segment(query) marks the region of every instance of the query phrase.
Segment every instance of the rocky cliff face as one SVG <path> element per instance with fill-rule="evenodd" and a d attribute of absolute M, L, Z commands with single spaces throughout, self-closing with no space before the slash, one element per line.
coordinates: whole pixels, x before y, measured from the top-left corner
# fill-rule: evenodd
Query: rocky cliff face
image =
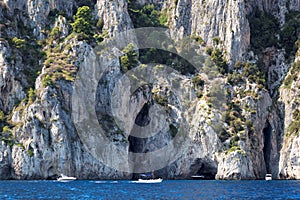
<path fill-rule="evenodd" d="M 300 174 L 299 173 L 299 128 L 299 105 L 298 100 L 299 94 L 299 73 L 298 69 L 299 69 L 298 65 L 299 59 L 299 49 L 294 64 L 290 70 L 286 78 L 285 83 L 282 87 L 280 91 L 280 99 L 284 104 L 285 115 L 284 122 L 284 127 L 285 129 L 284 134 L 283 146 L 281 150 L 281 155 L 279 165 L 279 176 L 282 178 L 295 179 L 299 179 Z"/>
<path fill-rule="evenodd" d="M 114 35 L 113 34 L 113 33 L 117 33 L 125 31 L 129 29 L 132 29 L 133 27 L 132 23 L 127 11 L 127 4 L 125 0 L 121 0 L 123 1 L 97 1 L 96 7 L 97 17 L 104 20 L 104 26 L 103 28 L 109 32 L 110 36 Z"/>
<path fill-rule="evenodd" d="M 77 5 L 74 1 L 70 1 L 66 2 L 62 1 L 25 1 L 21 0 L 19 1 L 15 1 L 5 0 L 4 3 L 9 10 L 14 13 L 15 17 L 22 23 L 24 23 L 24 26 L 29 27 L 33 29 L 33 35 L 39 38 L 44 38 L 43 31 L 49 23 L 49 17 L 50 11 L 57 10 L 62 12 L 68 16 L 73 16 L 73 6 Z"/>
<path fill-rule="evenodd" d="M 5 41 L 1 41 L 1 45 L 0 60 L 1 66 L 0 70 L 1 74 L 0 79 L 1 91 L 0 89 L 1 99 L 1 110 L 8 112 L 12 110 L 14 105 L 16 101 L 18 101 L 22 100 L 25 96 L 26 95 L 23 90 L 22 79 L 23 81 L 25 77 L 21 73 L 23 65 L 21 56 L 18 54 L 16 55 L 16 59 L 14 63 L 9 63 L 8 60 L 12 55 L 13 54 L 8 43 Z"/>
<path fill-rule="evenodd" d="M 0 126 L 1 130 L 0 157 L 0 179 L 54 179 L 61 173 L 75 176 L 82 179 L 93 178 L 113 178 L 124 179 L 133 177 L 132 172 L 141 172 L 144 166 L 151 165 L 150 161 L 135 157 L 135 153 L 143 153 L 156 152 L 159 158 L 159 150 L 170 144 L 181 147 L 163 156 L 169 159 L 167 164 L 156 170 L 156 174 L 165 178 L 189 178 L 193 175 L 202 175 L 210 179 L 262 179 L 266 173 L 271 173 L 274 178 L 288 178 L 299 179 L 299 106 L 297 102 L 299 98 L 299 76 L 298 57 L 292 67 L 285 53 L 285 46 L 276 44 L 263 46 L 258 50 L 254 48 L 251 17 L 262 16 L 256 13 L 270 14 L 278 20 L 278 29 L 286 25 L 286 13 L 300 10 L 300 2 L 291 0 L 269 1 L 181 0 L 129 1 L 140 6 L 129 5 L 125 0 L 117 1 L 97 0 L 86 3 L 92 11 L 91 34 L 88 26 L 82 30 L 86 35 L 72 30 L 74 20 L 73 16 L 84 3 L 76 1 L 12 1 L 6 0 L 0 4 Z M 153 9 L 160 13 L 159 22 L 170 29 L 170 36 L 179 43 L 187 37 L 194 38 L 201 55 L 206 48 L 203 58 L 203 71 L 190 73 L 174 73 L 170 82 L 165 81 L 166 77 L 160 76 L 155 83 L 145 85 L 137 89 L 131 87 L 130 82 L 140 78 L 136 73 L 130 74 L 134 65 L 138 69 L 144 69 L 142 63 L 145 56 L 141 50 L 139 57 L 130 51 L 126 51 L 127 40 L 121 38 L 114 52 L 118 52 L 119 57 L 111 60 L 102 57 L 94 47 L 124 31 L 132 29 L 135 25 L 136 15 L 143 13 L 144 18 L 137 18 L 146 22 L 145 15 L 153 14 L 137 8 L 154 3 Z M 101 150 L 97 135 L 83 139 L 78 129 L 79 121 L 74 123 L 72 97 L 74 93 L 76 74 L 82 73 L 83 66 L 108 66 L 95 89 L 95 95 L 85 99 L 78 99 L 78 103 L 95 103 L 95 117 L 108 141 L 118 148 L 103 147 L 110 155 L 104 159 L 98 154 Z M 141 138 L 137 135 L 157 117 L 152 111 L 159 108 L 165 111 L 165 118 L 157 121 L 155 125 L 161 128 L 149 137 Z M 214 95 L 219 92 L 213 85 L 221 85 L 226 92 L 226 99 L 220 104 L 214 100 Z M 213 82 L 205 72 L 214 67 L 220 70 L 213 75 L 219 82 Z M 184 127 L 186 133 L 183 144 L 178 139 Z M 80 93 L 89 97 L 90 88 L 86 87 Z M 171 90 L 175 85 L 183 89 L 180 94 Z M 172 65 L 175 70 L 177 66 L 178 58 L 172 57 Z M 130 39 L 136 41 L 136 35 L 131 32 Z M 91 80 L 97 74 L 97 70 L 91 73 Z M 120 105 L 117 111 L 113 109 L 115 104 Z M 153 74 L 162 68 L 156 66 Z M 126 74 L 131 80 L 122 79 Z M 125 54 L 130 63 L 127 67 Z M 271 37 L 282 37 L 279 33 Z M 158 74 L 168 74 L 165 70 Z M 173 160 L 172 155 L 178 156 Z M 118 155 L 124 155 L 122 159 Z"/>
<path fill-rule="evenodd" d="M 54 86 L 51 79 L 45 82 L 45 75 L 53 73 L 57 64 L 51 64 L 46 66 L 42 59 L 37 61 L 36 65 L 41 65 L 42 70 L 35 80 L 34 93 L 34 98 L 28 101 L 28 90 L 32 83 L 28 83 L 25 70 L 28 64 L 24 59 L 24 49 L 14 46 L 16 44 L 1 40 L 1 111 L 12 114 L 2 125 L 8 125 L 7 132 L 3 131 L 0 136 L 9 137 L 11 144 L 1 141 L 1 179 L 51 179 L 62 173 L 73 175 L 82 178 L 129 178 L 128 174 L 116 171 L 106 166 L 91 155 L 85 148 L 77 134 L 71 119 L 71 108 L 72 82 L 66 79 L 56 80 Z M 15 4 L 8 0 L 1 9 L 5 10 L 3 18 L 5 29 L 1 30 L 2 36 L 6 38 L 22 36 L 20 30 L 10 25 L 15 19 L 10 17 L 23 11 L 17 19 L 26 26 L 29 35 L 38 39 L 43 39 L 48 34 L 42 31 L 46 26 L 59 27 L 60 37 L 64 38 L 70 34 L 70 27 L 64 17 L 56 13 L 61 12 L 64 16 L 69 17 L 73 16 L 73 9 L 76 3 L 71 1 L 67 2 L 50 2 L 46 1 L 36 2 L 20 2 Z M 108 6 L 101 7 L 103 1 L 99 1 L 95 9 L 103 19 L 104 27 L 109 34 L 127 29 L 131 27 L 130 19 L 127 13 L 126 2 L 108 2 L 112 5 L 108 10 Z M 83 60 L 87 60 L 93 48 L 85 42 L 70 38 L 60 45 L 64 54 L 70 55 L 74 61 L 70 67 L 79 67 Z M 50 46 L 45 47 L 50 50 L 47 56 L 56 54 L 51 50 L 59 44 L 53 39 Z M 53 22 L 48 21 L 52 16 Z M 116 17 L 109 17 L 112 13 Z M 123 16 L 124 20 L 118 21 Z"/>
<path fill-rule="evenodd" d="M 249 25 L 245 15 L 247 15 L 246 4 L 244 1 L 196 1 L 187 1 L 182 0 L 178 1 L 169 1 L 166 8 L 175 8 L 171 11 L 170 23 L 170 27 L 175 37 L 181 38 L 186 35 L 197 35 L 202 37 L 208 45 L 212 45 L 214 37 L 218 37 L 226 48 L 228 57 L 230 61 L 240 60 L 245 53 L 250 42 L 250 34 Z M 176 6 L 174 2 L 177 2 Z"/>

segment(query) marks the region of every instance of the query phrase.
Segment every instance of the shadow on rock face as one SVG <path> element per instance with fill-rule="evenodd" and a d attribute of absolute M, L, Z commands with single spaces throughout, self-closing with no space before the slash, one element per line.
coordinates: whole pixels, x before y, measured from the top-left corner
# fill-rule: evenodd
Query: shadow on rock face
<path fill-rule="evenodd" d="M 217 174 L 217 164 L 213 161 L 207 158 L 196 158 L 194 162 L 191 166 L 190 168 L 191 174 L 191 176 L 203 176 L 203 179 L 215 179 L 215 175 Z"/>

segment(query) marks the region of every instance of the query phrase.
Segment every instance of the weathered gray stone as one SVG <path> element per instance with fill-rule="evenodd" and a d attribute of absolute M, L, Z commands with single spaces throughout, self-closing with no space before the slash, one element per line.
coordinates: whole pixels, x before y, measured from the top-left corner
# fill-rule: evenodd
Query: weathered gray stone
<path fill-rule="evenodd" d="M 296 78 L 292 80 L 290 88 L 282 86 L 280 90 L 280 99 L 284 104 L 284 111 L 285 115 L 284 122 L 284 133 L 285 133 L 282 146 L 280 159 L 279 166 L 279 177 L 283 179 L 300 179 L 300 167 L 299 161 L 300 157 L 299 136 L 299 131 L 295 133 L 291 133 L 288 128 L 291 123 L 295 122 L 293 111 L 300 110 L 299 100 L 300 90 L 299 91 L 300 85 L 300 76 L 299 72 L 294 72 L 297 74 L 293 74 Z M 294 62 L 299 62 L 300 59 L 299 54 L 299 49 L 297 55 Z"/>
<path fill-rule="evenodd" d="M 101 60 L 102 64 L 109 64 L 108 71 L 102 78 L 103 83 L 99 83 L 95 97 L 97 101 L 95 108 L 99 122 L 103 126 L 110 141 L 125 152 L 127 162 L 117 158 L 118 151 L 109 156 L 109 162 L 129 168 L 133 171 L 141 167 L 140 163 L 130 163 L 130 152 L 151 152 L 170 142 L 179 156 L 171 162 L 158 171 L 159 175 L 165 178 L 189 178 L 193 175 L 205 174 L 206 178 L 229 179 L 252 179 L 263 178 L 266 173 L 272 173 L 274 178 L 300 179 L 299 156 L 299 136 L 285 136 L 287 128 L 292 121 L 293 111 L 299 107 L 299 77 L 293 81 L 291 88 L 283 88 L 280 92 L 280 99 L 284 106 L 274 98 L 278 93 L 278 88 L 291 65 L 284 59 L 284 49 L 269 48 L 264 50 L 263 60 L 268 74 L 267 85 L 268 91 L 248 82 L 240 86 L 228 87 L 233 94 L 242 90 L 251 94 L 243 98 L 239 93 L 234 101 L 240 101 L 243 108 L 247 107 L 256 113 L 254 115 L 244 108 L 241 113 L 254 124 L 254 133 L 250 136 L 246 128 L 243 133 L 245 138 L 238 141 L 238 149 L 230 149 L 230 138 L 222 143 L 214 126 L 219 124 L 227 130 L 230 126 L 221 120 L 222 109 L 211 107 L 205 98 L 197 99 L 192 88 L 191 76 L 177 75 L 180 79 L 177 83 L 187 91 L 176 94 L 168 90 L 171 86 L 161 77 L 155 85 L 143 87 L 132 93 L 129 82 L 120 79 L 124 74 L 120 70 L 120 65 L 118 57 L 109 63 L 106 59 Z M 73 82 L 57 80 L 54 87 L 43 87 L 42 78 L 47 72 L 45 65 L 34 83 L 38 98 L 33 102 L 19 104 L 19 108 L 14 108 L 15 104 L 26 97 L 25 89 L 28 85 L 22 70 L 29 66 L 24 66 L 22 52 L 17 50 L 12 53 L 12 48 L 6 41 L 0 40 L 0 109 L 12 115 L 10 123 L 14 126 L 12 131 L 17 144 L 9 146 L 3 142 L 0 143 L 0 179 L 40 179 L 55 178 L 61 173 L 84 179 L 91 178 L 118 178 L 123 179 L 133 177 L 130 173 L 119 171 L 108 167 L 87 148 L 86 142 L 92 147 L 100 144 L 92 138 L 83 141 L 76 129 L 71 117 Z M 300 10 L 300 1 L 292 0 L 237 1 L 214 0 L 201 1 L 197 0 L 161 0 L 147 1 L 139 0 L 140 4 L 153 3 L 167 13 L 172 37 L 179 40 L 186 36 L 196 35 L 202 37 L 208 46 L 213 46 L 213 37 L 218 37 L 221 42 L 218 46 L 224 49 L 231 64 L 238 60 L 246 61 L 251 56 L 251 62 L 257 61 L 256 55 L 248 51 L 250 43 L 250 28 L 247 18 L 256 8 L 275 15 L 283 26 L 285 20 L 285 13 L 289 10 Z M 49 11 L 56 9 L 65 13 L 68 18 L 72 16 L 77 5 L 75 1 L 49 1 L 45 0 L 29 1 L 20 0 L 16 1 L 4 0 L 11 16 L 15 15 L 26 26 L 33 30 L 33 35 L 39 39 L 46 37 L 44 30 L 47 25 L 60 27 L 62 37 L 66 37 L 70 32 L 70 28 L 65 17 L 57 16 L 53 24 L 49 24 Z M 107 37 L 112 37 L 123 31 L 134 28 L 128 13 L 126 0 L 116 1 L 98 0 L 94 8 L 94 19 L 103 19 L 103 31 L 107 32 Z M 152 137 L 141 139 L 134 138 L 130 134 L 144 130 L 135 124 L 147 125 L 153 116 L 144 114 L 154 108 L 153 88 L 159 94 L 167 98 L 168 113 L 165 119 L 157 122 L 157 126 L 162 128 Z M 82 63 L 89 65 L 95 64 L 96 55 L 89 43 L 73 38 L 69 38 L 62 43 L 52 42 L 55 47 L 71 46 L 64 52 L 74 58 L 74 65 L 80 69 Z M 169 125 L 178 126 L 182 120 L 186 119 L 187 136 L 180 147 L 174 141 Z M 12 38 L 19 35 L 20 29 L 9 27 L 0 33 Z M 205 96 L 213 83 L 206 79 Z M 113 102 L 119 105 L 117 112 L 112 109 Z M 191 91 L 193 97 L 187 101 L 186 94 Z M 0 6 L 0 20 L 4 15 L 3 8 Z M 127 44 L 121 37 L 119 46 Z M 15 57 L 10 63 L 8 57 Z M 144 106 L 150 101 L 149 108 Z M 86 103 L 93 102 L 88 99 Z"/>

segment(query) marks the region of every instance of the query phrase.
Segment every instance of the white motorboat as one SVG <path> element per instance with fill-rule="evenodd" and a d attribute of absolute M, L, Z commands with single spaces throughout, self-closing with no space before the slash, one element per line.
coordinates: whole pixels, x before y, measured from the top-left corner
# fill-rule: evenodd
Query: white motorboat
<path fill-rule="evenodd" d="M 191 178 L 197 180 L 199 179 L 203 179 L 206 178 L 202 175 L 195 175 L 191 176 Z"/>
<path fill-rule="evenodd" d="M 267 180 L 272 180 L 272 174 L 266 174 L 265 179 L 265 180 L 269 181 Z"/>
<path fill-rule="evenodd" d="M 164 180 L 160 178 L 157 179 L 139 179 L 136 181 L 131 181 L 134 183 L 160 183 Z"/>
<path fill-rule="evenodd" d="M 76 177 L 70 177 L 63 174 L 61 174 L 61 175 L 57 180 L 60 182 L 68 182 L 76 180 Z"/>

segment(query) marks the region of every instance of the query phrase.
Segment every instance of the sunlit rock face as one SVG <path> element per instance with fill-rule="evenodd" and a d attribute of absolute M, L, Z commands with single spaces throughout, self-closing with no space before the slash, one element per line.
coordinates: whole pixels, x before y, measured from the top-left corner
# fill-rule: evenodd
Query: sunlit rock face
<path fill-rule="evenodd" d="M 3 41 L 0 41 L 0 67 L 0 92 L 1 98 L 0 105 L 0 109 L 6 112 L 10 112 L 13 108 L 16 102 L 22 100 L 25 96 L 25 94 L 23 90 L 24 85 L 26 84 L 24 75 L 21 73 L 23 67 L 22 60 L 21 56 L 17 54 L 16 57 L 16 62 L 12 63 L 8 62 L 8 58 L 13 54 L 8 43 Z"/>
<path fill-rule="evenodd" d="M 299 71 L 294 71 L 292 67 L 291 70 L 288 74 L 286 78 L 287 80 L 290 76 L 288 75 L 293 75 L 295 78 L 291 80 L 291 85 L 287 86 L 281 88 L 280 93 L 280 99 L 284 104 L 284 108 L 285 114 L 284 123 L 285 133 L 282 146 L 280 159 L 279 166 L 279 174 L 280 178 L 285 179 L 299 179 L 300 177 L 299 158 L 300 154 L 299 143 L 299 129 L 295 128 L 299 126 L 299 119 L 298 112 L 300 108 L 299 105 L 298 100 L 300 92 L 299 88 L 300 80 Z M 299 51 L 298 49 L 297 56 L 295 59 L 295 63 L 299 62 Z"/>
<path fill-rule="evenodd" d="M 49 22 L 50 14 L 53 18 L 57 13 L 54 11 L 61 11 L 67 16 L 71 17 L 73 14 L 73 7 L 77 4 L 73 1 L 64 2 L 66 1 L 60 1 L 44 0 L 32 1 L 20 0 L 16 1 L 6 0 L 4 2 L 10 11 L 14 12 L 15 17 L 17 17 L 21 20 L 24 25 L 29 27 L 33 29 L 33 33 L 36 37 L 40 38 L 44 38 L 43 30 L 45 30 L 46 26 Z"/>
<path fill-rule="evenodd" d="M 247 4 L 243 1 L 209 1 L 187 0 L 181 0 L 177 1 L 166 1 L 165 9 L 169 11 L 170 16 L 169 21 L 169 25 L 172 31 L 174 38 L 182 39 L 184 36 L 193 35 L 201 36 L 208 45 L 213 45 L 213 38 L 218 37 L 226 48 L 228 59 L 232 62 L 237 60 L 241 60 L 250 43 L 250 31 L 248 21 L 246 17 L 248 13 L 247 8 Z"/>
<path fill-rule="evenodd" d="M 97 14 L 97 18 L 102 18 L 104 22 L 104 26 L 103 28 L 108 31 L 109 35 L 111 36 L 117 33 L 119 33 L 133 28 L 130 17 L 129 17 L 127 9 L 127 4 L 125 0 L 117 1 L 113 0 L 115 1 L 98 0 L 96 5 L 95 6 L 95 11 Z"/>
<path fill-rule="evenodd" d="M 156 9 L 166 13 L 167 19 L 165 26 L 170 29 L 170 34 L 173 39 L 180 41 L 188 36 L 202 37 L 205 48 L 217 47 L 223 50 L 231 70 L 237 61 L 257 62 L 259 56 L 265 65 L 266 85 L 262 90 L 257 84 L 247 82 L 241 85 L 223 87 L 235 97 L 234 102 L 241 102 L 241 113 L 253 125 L 251 130 L 243 123 L 243 130 L 237 133 L 239 137 L 235 142 L 233 137 L 221 140 L 220 126 L 231 133 L 230 122 L 226 123 L 222 120 L 222 113 L 226 105 L 222 108 L 211 105 L 208 93 L 214 83 L 205 79 L 204 97 L 197 98 L 192 74 L 185 75 L 177 73 L 176 85 L 184 90 L 179 94 L 169 89 L 173 86 L 162 78 L 154 84 L 146 84 L 139 88 L 131 88 L 131 83 L 122 79 L 126 74 L 120 65 L 120 58 L 110 59 L 100 59 L 95 44 L 71 35 L 72 31 L 70 22 L 82 2 L 74 1 L 52 1 L 44 0 L 30 1 L 20 0 L 16 1 L 5 0 L 0 6 L 0 109 L 6 117 L 0 120 L 1 133 L 7 140 L 0 141 L 0 179 L 54 179 L 61 173 L 84 179 L 124 179 L 137 178 L 143 167 L 167 163 L 154 171 L 156 175 L 165 178 L 177 179 L 190 178 L 194 175 L 202 175 L 207 179 L 263 179 L 266 173 L 271 173 L 273 178 L 292 179 L 300 179 L 299 156 L 299 130 L 290 134 L 290 125 L 297 121 L 295 111 L 299 109 L 299 73 L 295 76 L 290 87 L 283 87 L 282 83 L 291 69 L 291 61 L 285 58 L 284 49 L 274 46 L 263 49 L 261 55 L 255 55 L 251 50 L 251 33 L 248 17 L 257 10 L 274 15 L 279 21 L 280 26 L 285 25 L 285 13 L 300 10 L 300 1 L 293 0 L 245 1 L 205 0 L 169 0 L 137 1 L 140 5 L 154 4 Z M 93 99 L 84 99 L 78 102 L 94 103 L 95 116 L 109 142 L 116 147 L 104 160 L 95 151 L 102 142 L 92 137 L 83 139 L 76 126 L 72 113 L 72 107 L 75 77 L 53 79 L 53 84 L 45 84 L 45 78 L 50 70 L 45 58 L 27 52 L 12 42 L 14 38 L 26 38 L 29 43 L 42 45 L 34 47 L 50 54 L 66 54 L 70 60 L 62 65 L 62 69 L 53 68 L 59 75 L 72 64 L 78 71 L 84 66 L 104 65 L 109 67 L 96 85 Z M 100 0 L 87 2 L 92 11 L 93 20 L 101 25 L 104 40 L 113 37 L 124 31 L 133 29 L 134 25 L 128 13 L 128 2 L 124 0 Z M 154 152 L 165 147 L 174 151 L 157 152 L 157 157 L 161 156 L 168 161 L 137 158 L 133 154 Z M 154 123 L 159 129 L 146 132 L 146 128 L 155 120 L 155 110 L 164 111 L 164 117 Z M 53 27 L 58 27 L 60 31 L 59 36 L 64 41 L 59 41 L 50 37 Z M 29 100 L 29 88 L 35 89 L 35 98 Z M 117 47 L 124 47 L 129 42 L 121 38 Z M 222 82 L 226 82 L 228 78 L 227 74 L 218 77 Z M 138 137 L 140 132 L 148 133 L 145 138 Z M 117 170 L 110 166 L 117 166 L 128 171 Z M 91 88 L 87 87 L 81 90 L 87 94 Z M 57 56 L 50 63 L 54 63 L 61 58 Z M 249 92 L 242 98 L 241 91 Z M 123 56 L 121 48 L 115 51 Z M 135 34 L 129 37 L 136 42 Z M 123 151 L 123 159 L 117 156 Z M 143 66 L 138 61 L 137 68 Z M 181 130 L 184 137 L 180 138 Z M 34 71 L 30 70 L 39 65 Z M 119 105 L 115 111 L 115 104 Z"/>

